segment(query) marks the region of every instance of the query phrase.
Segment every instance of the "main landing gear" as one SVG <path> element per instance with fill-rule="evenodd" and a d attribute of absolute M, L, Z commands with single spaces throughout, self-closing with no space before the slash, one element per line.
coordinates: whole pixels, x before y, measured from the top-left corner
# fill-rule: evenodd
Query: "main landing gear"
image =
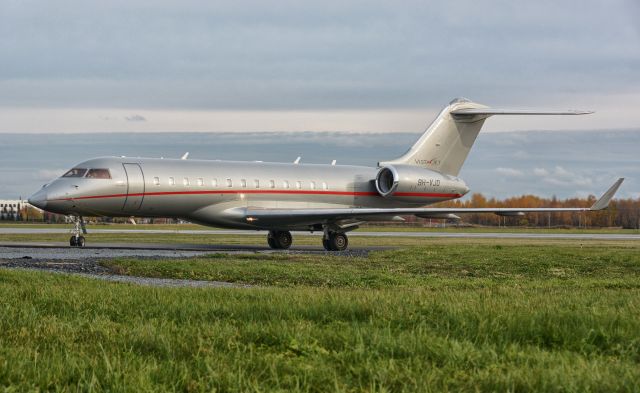
<path fill-rule="evenodd" d="M 74 227 L 71 231 L 72 235 L 69 240 L 70 247 L 85 247 L 85 237 L 81 235 L 87 233 L 87 231 L 82 217 L 75 217 L 74 215 L 73 219 L 74 223 Z"/>
<path fill-rule="evenodd" d="M 273 249 L 289 249 L 292 243 L 292 234 L 288 231 L 269 231 L 267 239 L 269 246 Z"/>
<path fill-rule="evenodd" d="M 343 232 L 338 232 L 325 230 L 322 240 L 322 243 L 325 250 L 330 251 L 343 251 L 347 249 L 348 245 L 348 236 Z M 292 234 L 288 231 L 283 231 L 273 230 L 269 232 L 267 239 L 270 248 L 278 250 L 282 250 L 289 249 L 292 243 Z"/>
<path fill-rule="evenodd" d="M 347 235 L 343 232 L 325 231 L 322 241 L 325 250 L 330 251 L 343 251 L 347 249 L 348 245 L 348 239 Z"/>

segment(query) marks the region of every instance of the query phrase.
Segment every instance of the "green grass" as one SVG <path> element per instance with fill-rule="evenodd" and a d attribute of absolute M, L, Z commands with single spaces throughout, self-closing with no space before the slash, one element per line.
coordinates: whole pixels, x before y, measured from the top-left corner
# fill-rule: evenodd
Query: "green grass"
<path fill-rule="evenodd" d="M 299 255 L 214 255 L 203 258 L 158 261 L 121 259 L 106 263 L 120 272 L 153 276 L 225 280 L 250 283 L 258 287 L 237 289 L 151 288 L 42 273 L 0 270 L 0 384 L 8 390 L 185 391 L 508 391 L 583 392 L 640 391 L 640 246 L 631 241 L 623 245 L 599 242 L 583 245 L 500 242 L 475 241 L 465 246 L 440 245 L 374 253 L 368 259 Z"/>
<path fill-rule="evenodd" d="M 295 286 L 369 288 L 405 287 L 477 287 L 501 285 L 561 285 L 584 286 L 615 283 L 640 288 L 640 247 L 634 243 L 623 247 L 596 243 L 580 246 L 547 244 L 544 248 L 536 244 L 518 245 L 501 245 L 494 242 L 468 243 L 463 247 L 446 244 L 433 244 L 428 247 L 420 247 L 371 253 L 368 258 L 289 254 L 218 254 L 181 260 L 120 258 L 103 263 L 119 273 L 139 276 L 224 281 L 267 286 Z"/>

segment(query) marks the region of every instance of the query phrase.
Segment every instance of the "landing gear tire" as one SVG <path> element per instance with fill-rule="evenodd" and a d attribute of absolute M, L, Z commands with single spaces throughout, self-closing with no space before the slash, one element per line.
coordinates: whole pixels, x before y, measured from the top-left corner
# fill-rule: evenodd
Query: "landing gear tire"
<path fill-rule="evenodd" d="M 343 251 L 347 249 L 348 245 L 348 238 L 345 233 L 337 232 L 331 232 L 328 234 L 328 238 L 323 238 L 323 245 L 326 251 Z"/>
<path fill-rule="evenodd" d="M 81 235 L 82 233 L 86 234 L 87 233 L 83 219 L 81 216 L 71 216 L 74 225 L 71 231 L 72 235 L 69 240 L 70 247 L 85 247 L 85 238 Z"/>
<path fill-rule="evenodd" d="M 292 234 L 288 231 L 270 231 L 267 240 L 270 248 L 275 249 L 289 249 L 292 243 Z"/>
<path fill-rule="evenodd" d="M 75 235 L 70 237 L 69 243 L 71 247 L 84 247 L 85 245 L 85 238 L 82 236 L 75 236 Z"/>

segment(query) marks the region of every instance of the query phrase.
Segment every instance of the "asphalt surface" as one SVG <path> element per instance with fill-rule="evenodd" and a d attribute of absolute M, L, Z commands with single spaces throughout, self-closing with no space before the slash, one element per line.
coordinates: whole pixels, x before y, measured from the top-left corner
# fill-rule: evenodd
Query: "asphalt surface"
<path fill-rule="evenodd" d="M 424 238 L 485 238 L 508 239 L 567 239 L 586 240 L 590 239 L 597 240 L 640 240 L 640 234 L 614 234 L 592 233 L 550 233 L 498 232 L 492 233 L 448 232 L 415 231 L 409 232 L 389 231 L 381 232 L 354 231 L 349 233 L 349 237 L 401 237 Z M 261 236 L 266 236 L 267 231 L 225 230 L 168 230 L 146 229 L 100 229 L 89 228 L 89 234 L 94 233 L 124 233 L 175 234 L 220 235 Z M 69 229 L 63 228 L 38 228 L 0 227 L 0 234 L 46 234 L 69 233 Z M 294 232 L 293 235 L 310 235 L 309 232 Z M 311 235 L 321 236 L 322 232 L 315 232 Z"/>

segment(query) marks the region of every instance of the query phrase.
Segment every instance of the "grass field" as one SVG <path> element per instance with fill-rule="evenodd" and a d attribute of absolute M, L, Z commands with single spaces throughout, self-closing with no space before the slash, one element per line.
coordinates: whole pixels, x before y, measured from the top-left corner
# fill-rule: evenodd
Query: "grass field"
<path fill-rule="evenodd" d="M 184 391 L 505 391 L 583 392 L 640 391 L 640 245 L 635 242 L 560 242 L 476 240 L 419 243 L 418 247 L 373 253 L 367 258 L 297 255 L 219 255 L 179 260 L 118 259 L 104 262 L 118 273 L 159 277 L 210 279 L 247 283 L 256 287 L 236 289 L 179 289 L 144 287 L 34 272 L 0 270 L 0 385 L 9 390 Z"/>

